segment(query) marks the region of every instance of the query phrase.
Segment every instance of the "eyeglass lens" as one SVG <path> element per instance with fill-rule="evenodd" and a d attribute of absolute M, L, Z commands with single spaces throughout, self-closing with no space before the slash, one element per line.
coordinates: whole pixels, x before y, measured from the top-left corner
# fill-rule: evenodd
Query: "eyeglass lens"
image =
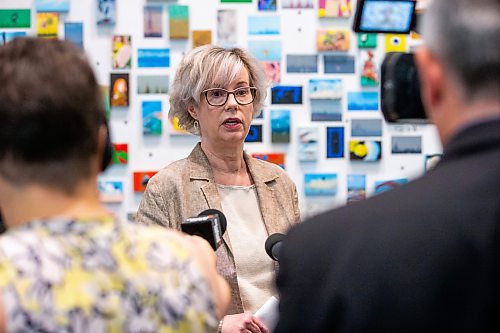
<path fill-rule="evenodd" d="M 239 88 L 231 92 L 227 91 L 223 89 L 213 89 L 206 91 L 207 102 L 211 105 L 216 106 L 220 106 L 224 105 L 227 101 L 229 94 L 233 94 L 237 102 L 242 105 L 249 104 L 253 102 L 255 93 L 255 88 L 251 87 L 242 87 L 244 88 Z"/>

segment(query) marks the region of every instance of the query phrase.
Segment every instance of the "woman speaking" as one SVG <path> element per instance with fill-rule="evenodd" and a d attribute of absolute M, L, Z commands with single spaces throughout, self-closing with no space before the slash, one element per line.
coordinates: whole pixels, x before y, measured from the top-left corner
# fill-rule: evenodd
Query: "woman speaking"
<path fill-rule="evenodd" d="M 261 66 L 247 51 L 238 48 L 228 49 L 208 45 L 194 49 L 183 58 L 177 70 L 171 90 L 169 118 L 178 117 L 180 127 L 201 138 L 187 158 L 174 162 L 163 169 L 150 180 L 139 208 L 137 219 L 141 223 L 162 225 L 169 228 L 179 229 L 184 220 L 210 208 L 221 210 L 227 217 L 227 230 L 223 237 L 224 241 L 217 251 L 217 270 L 230 283 L 232 296 L 229 314 L 219 324 L 220 332 L 269 332 L 264 324 L 257 318 L 251 315 L 274 293 L 274 275 L 276 266 L 265 253 L 264 244 L 268 235 L 278 232 L 285 232 L 300 219 L 296 187 L 284 171 L 276 165 L 253 158 L 243 151 L 244 142 L 253 118 L 259 114 L 266 95 L 267 79 Z"/>

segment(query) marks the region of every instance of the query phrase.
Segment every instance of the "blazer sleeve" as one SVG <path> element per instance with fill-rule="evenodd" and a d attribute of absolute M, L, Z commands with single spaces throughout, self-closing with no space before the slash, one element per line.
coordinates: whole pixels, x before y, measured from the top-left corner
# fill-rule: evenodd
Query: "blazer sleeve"
<path fill-rule="evenodd" d="M 167 212 L 165 210 L 167 206 L 163 198 L 162 193 L 154 176 L 148 183 L 147 187 L 144 193 L 137 213 L 135 218 L 136 222 L 148 225 L 155 224 L 166 227 L 171 227 L 168 216 Z"/>

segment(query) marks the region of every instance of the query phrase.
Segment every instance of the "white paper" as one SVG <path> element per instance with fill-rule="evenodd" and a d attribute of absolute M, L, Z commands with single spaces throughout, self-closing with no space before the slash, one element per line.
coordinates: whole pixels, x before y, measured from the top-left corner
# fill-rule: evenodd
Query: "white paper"
<path fill-rule="evenodd" d="M 273 332 L 277 324 L 279 317 L 279 311 L 278 307 L 279 303 L 278 299 L 274 296 L 272 296 L 255 312 L 254 316 L 260 319 L 267 327 L 271 333 Z"/>

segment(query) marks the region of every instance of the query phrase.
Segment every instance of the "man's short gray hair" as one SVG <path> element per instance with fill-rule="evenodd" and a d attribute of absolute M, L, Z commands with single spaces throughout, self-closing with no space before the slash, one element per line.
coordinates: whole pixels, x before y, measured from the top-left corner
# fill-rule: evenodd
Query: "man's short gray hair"
<path fill-rule="evenodd" d="M 177 69 L 171 88 L 169 118 L 177 117 L 179 121 L 179 126 L 193 134 L 199 134 L 194 127 L 194 120 L 188 112 L 188 108 L 189 104 L 199 105 L 201 95 L 203 90 L 211 88 L 223 88 L 228 86 L 237 76 L 243 68 L 246 68 L 249 74 L 249 85 L 257 88 L 256 96 L 253 103 L 254 111 L 254 117 L 259 115 L 263 106 L 267 91 L 268 83 L 267 77 L 260 63 L 245 50 L 240 48 L 225 49 L 221 47 L 210 45 L 205 45 L 191 50 L 182 60 Z"/>
<path fill-rule="evenodd" d="M 425 11 L 420 27 L 426 45 L 443 63 L 446 68 L 457 80 L 463 92 L 464 98 L 469 101 L 479 98 L 498 99 L 500 95 L 500 0 L 433 0 Z"/>

